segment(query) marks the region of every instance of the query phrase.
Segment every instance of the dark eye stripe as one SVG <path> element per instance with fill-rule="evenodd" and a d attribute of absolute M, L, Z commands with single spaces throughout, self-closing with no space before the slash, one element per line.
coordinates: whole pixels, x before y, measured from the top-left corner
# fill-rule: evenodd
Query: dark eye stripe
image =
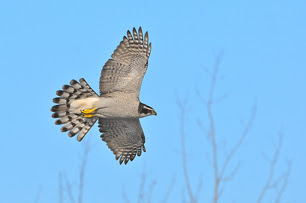
<path fill-rule="evenodd" d="M 149 106 L 142 103 L 140 103 L 138 108 L 138 112 L 141 114 L 147 114 L 145 115 L 152 113 L 153 109 L 153 108 Z"/>
<path fill-rule="evenodd" d="M 141 113 L 148 114 L 149 110 L 150 109 L 144 108 L 142 108 Z"/>

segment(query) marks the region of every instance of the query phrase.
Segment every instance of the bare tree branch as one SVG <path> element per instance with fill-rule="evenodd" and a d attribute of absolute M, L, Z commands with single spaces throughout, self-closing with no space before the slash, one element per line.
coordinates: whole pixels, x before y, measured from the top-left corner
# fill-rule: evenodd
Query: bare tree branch
<path fill-rule="evenodd" d="M 288 183 L 288 179 L 290 175 L 291 171 L 292 163 L 292 161 L 289 161 L 287 164 L 287 171 L 282 175 L 283 179 L 283 182 L 279 191 L 278 192 L 275 202 L 275 203 L 279 203 L 282 195 L 283 195 L 283 194 Z"/>
<path fill-rule="evenodd" d="M 236 144 L 232 149 L 228 155 L 227 155 L 222 167 L 221 171 L 220 172 L 220 179 L 223 179 L 225 171 L 226 171 L 227 167 L 230 162 L 232 158 L 239 148 L 243 142 L 247 135 L 252 125 L 255 118 L 256 113 L 257 109 L 256 104 L 255 104 L 252 109 L 251 116 L 246 126 L 245 127 L 243 132 L 240 138 Z M 234 175 L 233 173 L 232 175 Z"/>
<path fill-rule="evenodd" d="M 166 203 L 167 202 L 171 192 L 174 186 L 175 182 L 175 178 L 173 178 L 169 186 L 164 198 L 163 203 Z"/>
<path fill-rule="evenodd" d="M 177 98 L 177 103 L 180 109 L 180 135 L 181 139 L 182 155 L 182 161 L 184 174 L 185 180 L 186 185 L 189 198 L 189 199 L 191 203 L 195 202 L 194 195 L 191 188 L 188 171 L 187 166 L 186 152 L 185 141 L 185 128 L 184 130 L 185 124 L 186 108 L 187 102 L 187 98 L 184 98 L 186 99 L 182 102 L 178 99 Z"/>
<path fill-rule="evenodd" d="M 271 187 L 271 185 L 275 171 L 275 166 L 278 160 L 279 155 L 281 146 L 282 144 L 282 136 L 283 135 L 279 134 L 279 139 L 278 144 L 275 150 L 272 160 L 270 164 L 270 171 L 268 177 L 264 186 L 260 194 L 257 202 L 260 203 L 264 197 L 266 193 Z"/>
<path fill-rule="evenodd" d="M 232 179 L 238 170 L 238 164 L 227 177 L 224 177 L 230 163 L 233 157 L 240 147 L 247 135 L 253 123 L 255 117 L 256 111 L 256 105 L 253 106 L 250 118 L 247 124 L 244 128 L 243 132 L 241 136 L 237 142 L 226 156 L 224 161 L 221 167 L 218 159 L 219 147 L 216 140 L 215 122 L 212 110 L 213 105 L 217 102 L 219 102 L 227 97 L 226 94 L 218 98 L 215 98 L 215 89 L 217 81 L 219 78 L 219 69 L 222 57 L 222 52 L 216 55 L 215 63 L 212 72 L 206 70 L 211 79 L 210 87 L 207 102 L 205 102 L 209 124 L 208 130 L 204 127 L 200 121 L 198 121 L 199 127 L 208 135 L 210 143 L 212 147 L 212 162 L 214 173 L 214 195 L 213 202 L 217 203 L 221 195 L 223 190 L 220 189 L 220 185 Z M 197 90 L 197 94 L 202 102 L 205 101 Z"/>
<path fill-rule="evenodd" d="M 148 195 L 148 203 L 150 203 L 151 202 L 153 190 L 157 183 L 154 181 L 153 180 L 149 188 Z"/>
<path fill-rule="evenodd" d="M 276 189 L 277 191 L 278 186 L 281 185 L 281 187 L 277 194 L 275 202 L 279 202 L 282 195 L 286 187 L 288 182 L 288 178 L 290 174 L 291 170 L 291 162 L 288 162 L 288 164 L 287 171 L 279 177 L 273 182 L 273 180 L 275 176 L 275 171 L 276 165 L 279 159 L 280 151 L 282 146 L 283 138 L 283 134 L 280 132 L 278 135 L 278 143 L 273 154 L 272 160 L 270 162 L 270 167 L 269 174 L 266 181 L 264 186 L 259 196 L 257 201 L 258 203 L 262 202 L 263 199 L 268 191 L 268 190 L 272 189 Z"/>
<path fill-rule="evenodd" d="M 130 203 L 130 202 L 126 194 L 124 187 L 122 189 L 122 195 L 123 201 L 124 199 L 126 203 Z"/>
<path fill-rule="evenodd" d="M 142 175 L 141 182 L 139 190 L 138 199 L 137 203 L 138 201 L 138 203 L 143 202 L 143 199 L 145 195 L 144 194 L 144 188 L 146 180 L 146 175 L 145 170 Z"/>
<path fill-rule="evenodd" d="M 59 179 L 59 203 L 63 203 L 63 181 L 62 174 L 60 171 L 58 175 Z"/>
<path fill-rule="evenodd" d="M 209 137 L 210 133 L 209 132 L 198 118 L 197 123 L 198 125 L 203 132 L 205 132 L 206 135 L 207 133 L 207 137 L 210 141 L 210 135 Z"/>
<path fill-rule="evenodd" d="M 59 171 L 59 202 L 62 203 L 64 202 L 64 192 L 66 191 L 68 195 L 70 202 L 73 203 L 75 202 L 74 196 L 77 196 L 78 203 L 82 203 L 83 199 L 84 185 L 84 180 L 87 162 L 89 150 L 93 147 L 89 145 L 89 141 L 88 141 L 84 143 L 84 148 L 83 155 L 80 167 L 79 181 L 79 185 L 78 190 L 79 188 L 78 194 L 74 195 L 72 185 L 68 178 L 65 174 L 63 176 L 61 171 L 60 173 Z"/>
<path fill-rule="evenodd" d="M 224 183 L 230 181 L 235 175 L 235 173 L 236 175 L 239 169 L 240 163 L 238 163 L 228 176 L 225 176 L 221 178 L 222 182 Z"/>
<path fill-rule="evenodd" d="M 70 201 L 73 203 L 75 202 L 72 191 L 72 187 L 70 182 L 65 174 L 64 173 L 64 178 L 66 185 L 67 192 L 69 197 Z"/>
<path fill-rule="evenodd" d="M 207 102 L 203 97 L 200 92 L 198 88 L 196 88 L 196 93 L 198 97 L 203 104 L 207 104 Z"/>
<path fill-rule="evenodd" d="M 212 74 L 210 70 L 205 66 L 204 65 L 202 69 L 208 76 L 212 77 Z"/>
<path fill-rule="evenodd" d="M 214 96 L 216 81 L 221 60 L 221 54 L 219 54 L 216 59 L 212 74 L 210 74 L 211 78 L 211 83 L 209 93 L 208 101 L 206 105 L 208 115 L 209 123 L 209 135 L 212 147 L 213 162 L 214 174 L 214 180 L 215 184 L 214 189 L 214 203 L 218 203 L 219 193 L 219 185 L 220 181 L 218 171 L 218 150 L 216 142 L 215 131 L 215 125 L 214 118 L 212 112 L 212 106 L 214 98 Z"/>
<path fill-rule="evenodd" d="M 90 147 L 88 142 L 86 142 L 84 146 L 84 150 L 82 162 L 80 167 L 79 184 L 79 188 L 78 203 L 82 203 L 83 199 L 84 185 L 84 181 L 85 173 L 87 162 L 88 154 L 90 150 Z"/>
<path fill-rule="evenodd" d="M 203 179 L 201 178 L 199 178 L 199 181 L 196 192 L 195 193 L 195 202 L 198 202 L 198 198 L 201 190 L 202 188 L 203 183 Z"/>

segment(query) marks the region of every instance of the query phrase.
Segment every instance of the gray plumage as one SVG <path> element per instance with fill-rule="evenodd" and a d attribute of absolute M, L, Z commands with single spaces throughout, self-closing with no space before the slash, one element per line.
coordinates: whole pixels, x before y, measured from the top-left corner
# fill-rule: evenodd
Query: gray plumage
<path fill-rule="evenodd" d="M 152 43 L 148 44 L 148 34 L 146 31 L 145 37 L 145 41 L 143 42 L 142 30 L 139 27 L 139 37 L 135 28 L 133 28 L 134 39 L 132 35 L 129 30 L 127 33 L 128 37 L 124 37 L 117 48 L 112 55 L 111 55 L 113 59 L 109 59 L 104 66 L 101 73 L 100 82 L 100 94 L 102 95 L 107 93 L 116 91 L 131 92 L 136 93 L 138 96 L 143 78 L 148 66 L 147 62 L 151 52 L 151 44 Z"/>
<path fill-rule="evenodd" d="M 120 157 L 119 163 L 121 164 L 123 162 L 126 164 L 130 159 L 132 162 L 136 155 L 141 156 L 142 151 L 146 151 L 144 144 L 145 143 L 145 139 L 143 131 L 138 118 L 118 118 L 112 119 L 100 118 L 99 121 L 100 132 L 104 134 L 101 135 L 102 140 L 106 142 L 108 146 L 113 152 L 115 155 L 117 161 Z"/>
<path fill-rule="evenodd" d="M 120 164 L 124 162 L 126 165 L 129 161 L 133 161 L 136 155 L 140 156 L 142 151 L 146 152 L 144 144 L 145 142 L 145 137 L 138 118 L 156 114 L 155 110 L 149 106 L 144 104 L 139 101 L 139 93 L 144 75 L 145 75 L 148 65 L 148 61 L 151 51 L 151 43 L 149 43 L 147 31 L 144 37 L 140 26 L 138 33 L 133 27 L 133 34 L 127 30 L 127 37 L 124 37 L 112 55 L 112 58 L 108 60 L 102 68 L 99 87 L 100 87 L 100 97 L 96 94 L 84 79 L 80 79 L 80 81 L 72 80 L 69 85 L 64 85 L 61 90 L 57 91 L 58 97 L 53 99 L 53 102 L 59 104 L 52 107 L 53 114 L 52 117 L 59 118 L 55 123 L 56 125 L 64 124 L 60 131 L 67 132 L 70 137 L 77 135 L 77 140 L 81 141 L 99 118 L 99 126 L 102 140 L 106 142 L 109 148 L 112 150 Z"/>

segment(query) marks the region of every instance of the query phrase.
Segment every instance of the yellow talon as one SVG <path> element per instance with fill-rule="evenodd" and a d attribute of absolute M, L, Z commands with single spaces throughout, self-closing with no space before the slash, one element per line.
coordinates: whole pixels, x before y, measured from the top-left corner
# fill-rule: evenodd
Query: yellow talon
<path fill-rule="evenodd" d="M 81 112 L 85 114 L 89 114 L 93 112 L 98 108 L 96 107 L 92 109 L 85 109 L 81 111 Z"/>
<path fill-rule="evenodd" d="M 89 118 L 90 118 L 96 115 L 93 114 L 83 114 L 82 117 Z"/>
<path fill-rule="evenodd" d="M 96 107 L 92 109 L 85 109 L 80 112 L 84 113 L 82 115 L 82 117 L 89 118 L 90 118 L 96 115 L 92 114 L 97 108 Z"/>

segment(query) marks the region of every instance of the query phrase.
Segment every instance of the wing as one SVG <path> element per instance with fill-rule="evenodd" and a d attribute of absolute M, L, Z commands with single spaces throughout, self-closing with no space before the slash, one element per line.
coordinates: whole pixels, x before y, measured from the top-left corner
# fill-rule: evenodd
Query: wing
<path fill-rule="evenodd" d="M 144 38 L 141 27 L 140 27 L 137 34 L 136 28 L 133 28 L 133 37 L 129 30 L 127 33 L 127 37 L 125 36 L 111 56 L 112 58 L 107 61 L 102 70 L 100 80 L 100 95 L 116 91 L 131 92 L 139 94 L 140 89 L 143 78 L 148 66 L 148 59 L 150 55 L 151 51 L 151 43 L 148 44 L 148 34 L 146 31 Z"/>
<path fill-rule="evenodd" d="M 130 159 L 132 162 L 136 155 L 141 156 L 142 151 L 146 151 L 144 144 L 145 142 L 145 138 L 139 119 L 135 118 L 99 118 L 99 124 L 100 132 L 104 134 L 101 135 L 102 140 L 106 142 L 108 146 L 113 152 L 116 156 L 116 161 L 120 158 L 119 162 L 121 165 L 123 161 L 126 165 Z"/>

